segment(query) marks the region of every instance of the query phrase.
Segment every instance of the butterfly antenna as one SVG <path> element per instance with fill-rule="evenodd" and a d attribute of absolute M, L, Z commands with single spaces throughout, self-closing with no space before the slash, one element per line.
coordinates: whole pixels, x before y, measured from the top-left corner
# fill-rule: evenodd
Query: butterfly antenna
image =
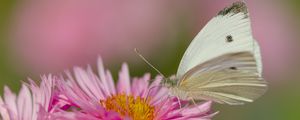
<path fill-rule="evenodd" d="M 156 68 L 147 60 L 145 59 L 147 58 L 143 57 L 143 55 L 139 53 L 139 52 L 136 47 L 134 50 L 139 57 L 152 68 L 158 73 L 165 79 L 166 77 Z"/>

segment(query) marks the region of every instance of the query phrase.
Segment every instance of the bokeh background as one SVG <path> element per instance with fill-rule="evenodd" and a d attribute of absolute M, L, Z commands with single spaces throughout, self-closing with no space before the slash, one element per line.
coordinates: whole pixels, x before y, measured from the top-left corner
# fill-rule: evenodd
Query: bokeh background
<path fill-rule="evenodd" d="M 101 55 L 104 60 L 106 67 L 110 69 L 116 77 L 118 70 L 122 62 L 127 62 L 130 67 L 132 76 L 140 76 L 148 71 L 154 75 L 157 74 L 138 58 L 132 50 L 137 47 L 143 55 L 147 58 L 164 73 L 168 75 L 172 75 L 176 72 L 178 64 L 185 50 L 193 38 L 201 29 L 218 11 L 231 4 L 235 0 L 214 0 L 184 1 L 176 0 L 168 1 L 154 0 L 142 1 L 136 0 L 128 1 L 114 0 L 116 1 L 70 0 L 45 0 L 41 1 L 29 0 L 0 0 L 0 88 L 6 85 L 17 91 L 22 80 L 26 81 L 27 77 L 33 78 L 37 80 L 40 74 L 58 73 L 73 66 L 85 66 L 89 64 L 95 65 L 97 56 Z M 214 110 L 221 112 L 213 119 L 218 120 L 300 120 L 299 110 L 300 106 L 300 68 L 300 43 L 299 38 L 300 25 L 298 21 L 300 20 L 300 0 L 247 0 L 251 18 L 254 37 L 259 41 L 262 51 L 264 70 L 264 75 L 270 86 L 268 92 L 261 98 L 255 102 L 241 106 L 214 105 Z M 1 95 L 4 89 L 0 89 Z"/>

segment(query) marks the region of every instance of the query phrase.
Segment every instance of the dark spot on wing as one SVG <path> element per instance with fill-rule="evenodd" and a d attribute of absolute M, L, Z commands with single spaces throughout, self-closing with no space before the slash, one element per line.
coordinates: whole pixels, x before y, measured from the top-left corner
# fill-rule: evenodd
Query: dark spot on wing
<path fill-rule="evenodd" d="M 218 13 L 218 15 L 222 15 L 224 16 L 230 13 L 236 14 L 241 12 L 245 14 L 247 18 L 247 14 L 248 12 L 247 7 L 245 3 L 241 1 L 237 1 L 239 2 L 235 2 L 230 6 L 225 8 Z"/>
<path fill-rule="evenodd" d="M 230 67 L 229 69 L 233 70 L 237 70 L 237 68 L 235 67 Z"/>
<path fill-rule="evenodd" d="M 226 36 L 226 41 L 230 43 L 231 41 L 232 43 L 233 39 L 231 35 L 227 35 L 229 36 Z"/>

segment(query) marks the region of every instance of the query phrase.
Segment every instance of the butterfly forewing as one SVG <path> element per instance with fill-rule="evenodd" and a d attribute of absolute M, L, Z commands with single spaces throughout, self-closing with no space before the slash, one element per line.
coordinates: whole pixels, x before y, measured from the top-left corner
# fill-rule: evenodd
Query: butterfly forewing
<path fill-rule="evenodd" d="M 261 77 L 262 75 L 262 71 L 263 67 L 262 64 L 262 60 L 261 56 L 260 49 L 258 42 L 254 40 L 254 45 L 253 43 L 254 48 L 253 46 L 254 51 L 253 49 L 254 52 L 253 52 L 256 62 L 258 72 L 260 75 Z"/>
<path fill-rule="evenodd" d="M 241 2 L 236 2 L 231 6 L 222 10 L 221 12 L 211 20 L 208 23 L 198 34 L 193 40 L 188 48 L 184 54 L 179 66 L 177 73 L 177 77 L 180 78 L 187 72 L 193 68 L 198 65 L 214 58 L 228 53 L 248 51 L 254 53 L 257 59 L 256 61 L 260 64 L 257 69 L 260 69 L 259 72 L 261 71 L 260 53 L 255 51 L 259 51 L 259 47 L 255 40 L 253 39 L 251 29 L 249 15 L 245 3 Z"/>
<path fill-rule="evenodd" d="M 245 102 L 251 102 L 259 97 L 266 91 L 267 87 L 266 82 L 262 79 L 260 74 L 257 69 L 257 65 L 254 57 L 252 53 L 248 52 L 238 52 L 236 53 L 228 53 L 220 56 L 198 65 L 193 68 L 184 75 L 181 80 L 178 84 L 178 88 L 187 92 L 188 96 L 193 99 L 198 100 L 212 100 L 216 102 L 222 103 L 226 103 L 231 105 L 235 105 L 242 104 Z"/>

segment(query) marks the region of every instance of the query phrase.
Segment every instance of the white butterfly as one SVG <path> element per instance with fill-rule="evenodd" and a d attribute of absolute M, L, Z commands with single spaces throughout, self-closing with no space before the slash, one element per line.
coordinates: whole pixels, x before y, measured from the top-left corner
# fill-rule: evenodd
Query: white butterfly
<path fill-rule="evenodd" d="M 230 7 L 225 8 L 221 11 L 211 20 L 207 24 L 198 34 L 194 39 L 186 51 L 181 61 L 175 78 L 166 78 L 140 54 L 136 51 L 139 56 L 149 65 L 153 68 L 165 78 L 161 84 L 169 88 L 170 94 L 184 100 L 192 100 L 193 102 L 201 100 L 211 100 L 223 104 L 225 103 L 231 105 L 238 105 L 253 101 L 265 93 L 267 89 L 267 83 L 262 77 L 262 65 L 259 45 L 252 36 L 249 14 L 245 2 L 234 2 Z"/>
<path fill-rule="evenodd" d="M 262 77 L 262 66 L 259 46 L 252 36 L 249 15 L 247 8 L 244 2 L 234 2 L 231 6 L 226 8 L 219 12 L 217 16 L 210 20 L 207 24 L 198 34 L 191 43 L 184 55 L 180 63 L 175 79 L 165 79 L 163 85 L 168 87 L 171 94 L 185 100 L 211 100 L 222 104 L 225 103 L 231 105 L 239 105 L 247 102 L 251 102 L 264 94 L 267 88 L 266 82 Z"/>

